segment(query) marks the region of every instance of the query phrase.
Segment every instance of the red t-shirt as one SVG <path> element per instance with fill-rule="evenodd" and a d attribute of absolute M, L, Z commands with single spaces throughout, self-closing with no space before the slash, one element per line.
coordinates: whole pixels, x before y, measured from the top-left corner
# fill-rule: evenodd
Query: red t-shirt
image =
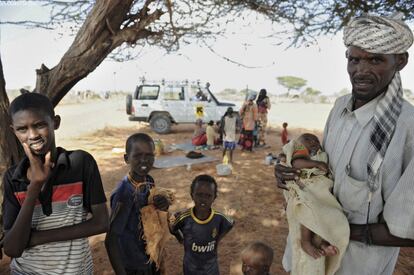
<path fill-rule="evenodd" d="M 288 143 L 288 133 L 286 128 L 284 128 L 281 135 L 282 144 L 284 145 Z"/>

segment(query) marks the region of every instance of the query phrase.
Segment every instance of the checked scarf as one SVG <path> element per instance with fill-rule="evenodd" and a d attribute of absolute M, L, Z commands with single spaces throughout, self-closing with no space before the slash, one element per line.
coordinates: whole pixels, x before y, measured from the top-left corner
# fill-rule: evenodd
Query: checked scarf
<path fill-rule="evenodd" d="M 349 23 L 344 29 L 344 43 L 346 47 L 354 46 L 371 53 L 388 54 L 392 54 L 405 53 L 413 43 L 414 38 L 411 30 L 402 20 L 402 14 L 395 14 L 389 17 L 378 16 L 370 14 L 363 14 L 362 16 L 351 19 Z M 393 136 L 398 118 L 401 112 L 403 97 L 400 74 L 396 72 L 389 85 L 387 90 L 379 101 L 375 111 L 372 126 L 372 131 L 370 137 L 370 145 L 368 149 L 368 160 L 367 165 L 368 179 L 368 183 L 371 193 L 378 189 L 380 183 L 375 180 L 378 172 L 386 153 L 389 144 Z"/>
<path fill-rule="evenodd" d="M 386 91 L 383 96 L 379 101 L 374 114 L 372 126 L 372 131 L 370 137 L 370 146 L 368 149 L 368 160 L 367 164 L 368 180 L 368 185 L 371 192 L 373 192 L 377 190 L 379 186 L 379 182 L 375 180 L 378 172 L 383 160 L 390 142 L 394 133 L 398 118 L 401 112 L 403 97 L 403 92 L 401 84 L 401 80 L 399 72 L 396 72 Z"/>

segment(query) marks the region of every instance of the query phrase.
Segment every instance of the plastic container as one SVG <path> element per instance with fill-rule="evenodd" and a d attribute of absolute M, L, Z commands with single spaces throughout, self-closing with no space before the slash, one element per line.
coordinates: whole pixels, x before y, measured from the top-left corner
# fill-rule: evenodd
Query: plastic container
<path fill-rule="evenodd" d="M 217 164 L 216 167 L 217 175 L 222 176 L 227 176 L 232 174 L 232 166 L 228 164 Z"/>
<path fill-rule="evenodd" d="M 273 157 L 271 153 L 270 152 L 267 156 L 266 154 L 265 160 L 265 164 L 267 165 L 271 165 L 273 160 Z"/>

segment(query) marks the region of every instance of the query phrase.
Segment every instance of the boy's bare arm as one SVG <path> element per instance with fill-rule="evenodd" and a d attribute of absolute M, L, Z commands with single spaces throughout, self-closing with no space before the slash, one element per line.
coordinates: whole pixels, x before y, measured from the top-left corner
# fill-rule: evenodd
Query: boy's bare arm
<path fill-rule="evenodd" d="M 44 164 L 39 157 L 33 155 L 27 144 L 22 143 L 24 150 L 30 162 L 30 183 L 28 186 L 25 199 L 22 205 L 18 215 L 11 229 L 5 232 L 4 243 L 3 241 L 5 254 L 13 258 L 20 257 L 27 246 L 29 242 L 31 233 L 32 216 L 36 202 L 42 187 L 50 175 L 52 163 L 51 162 L 51 154 L 49 151 L 46 155 Z"/>
<path fill-rule="evenodd" d="M 5 235 L 3 245 L 5 254 L 13 258 L 17 258 L 21 256 L 26 247 L 29 242 L 31 232 L 31 228 L 32 218 L 34 208 L 38 195 L 34 194 L 28 191 L 20 211 L 11 229 L 6 232 L 5 231 Z"/>
<path fill-rule="evenodd" d="M 114 227 L 110 226 L 109 230 L 106 236 L 105 245 L 110 262 L 114 270 L 116 275 L 122 275 L 127 274 L 124 267 L 122 261 L 118 239 L 119 235 L 115 232 Z M 123 203 L 117 203 L 115 208 L 111 215 L 111 225 L 119 222 L 120 216 L 121 215 L 117 215 L 123 211 L 124 206 Z"/>
<path fill-rule="evenodd" d="M 32 231 L 31 234 L 29 246 L 33 246 L 52 242 L 63 241 L 82 238 L 106 232 L 108 231 L 108 212 L 107 207 L 105 202 L 100 204 L 92 205 L 91 208 L 92 214 L 92 218 L 86 221 L 79 224 L 53 229 L 41 231 Z"/>
<path fill-rule="evenodd" d="M 169 222 L 168 226 L 169 226 L 170 233 L 175 237 L 180 244 L 183 244 L 184 238 L 182 231 L 178 228 L 177 224 L 175 224 L 176 219 L 179 218 L 179 217 L 182 212 L 183 211 L 179 211 L 173 214 L 172 213 L 172 218 L 170 213 L 169 215 L 168 213 L 169 219 L 168 217 Z"/>

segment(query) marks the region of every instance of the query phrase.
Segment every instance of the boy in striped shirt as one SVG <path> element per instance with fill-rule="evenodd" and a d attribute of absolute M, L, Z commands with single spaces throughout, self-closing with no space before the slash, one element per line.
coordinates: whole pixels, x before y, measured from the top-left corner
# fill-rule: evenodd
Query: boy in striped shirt
<path fill-rule="evenodd" d="M 54 132 L 60 126 L 60 117 L 55 115 L 52 104 L 46 96 L 35 93 L 29 93 L 18 96 L 11 104 L 9 110 L 12 121 L 11 127 L 24 149 L 26 156 L 19 164 L 8 169 L 3 179 L 4 189 L 3 216 L 5 236 L 4 241 L 4 252 L 12 258 L 10 266 L 11 274 L 37 274 L 41 275 L 54 274 L 93 274 L 93 267 L 91 253 L 87 237 L 106 232 L 108 225 L 108 216 L 105 196 L 98 168 L 96 162 L 90 154 L 82 150 L 68 151 L 56 146 Z"/>

